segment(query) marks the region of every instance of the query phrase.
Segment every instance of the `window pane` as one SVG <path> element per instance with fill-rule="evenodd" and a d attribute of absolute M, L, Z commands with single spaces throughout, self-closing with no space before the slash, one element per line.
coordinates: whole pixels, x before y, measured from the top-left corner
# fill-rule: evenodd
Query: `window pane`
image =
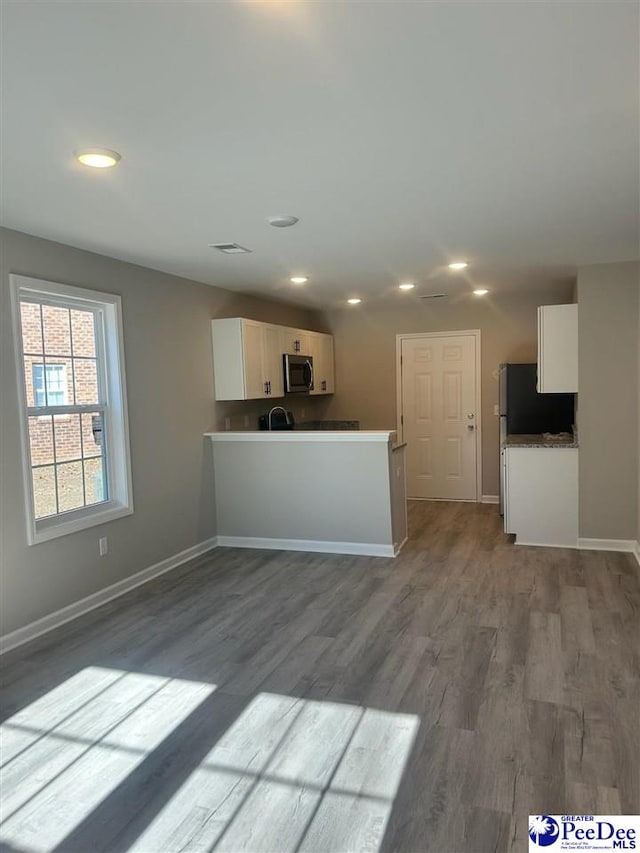
<path fill-rule="evenodd" d="M 56 466 L 56 473 L 58 489 L 58 496 L 59 512 L 62 512 L 79 508 L 84 506 L 83 478 L 82 469 L 82 462 L 72 462 L 70 463 L 65 463 Z"/>
<path fill-rule="evenodd" d="M 93 312 L 80 310 L 71 310 L 70 314 L 71 320 L 73 356 L 81 356 L 96 357 L 94 316 Z"/>
<path fill-rule="evenodd" d="M 95 457 L 103 454 L 103 419 L 101 414 L 98 412 L 82 414 L 82 431 L 84 458 Z"/>
<path fill-rule="evenodd" d="M 44 329 L 45 354 L 50 355 L 56 355 L 71 356 L 70 315 L 69 309 L 47 305 L 42 306 Z"/>
<path fill-rule="evenodd" d="M 106 473 L 103 458 L 84 460 L 85 488 L 87 505 L 103 502 L 108 499 Z"/>
<path fill-rule="evenodd" d="M 48 406 L 67 405 L 73 403 L 73 394 L 71 380 L 71 360 L 67 359 L 62 363 L 42 363 L 42 357 L 25 355 L 25 381 L 27 401 L 27 406 Z"/>
<path fill-rule="evenodd" d="M 29 434 L 32 465 L 45 465 L 52 464 L 54 460 L 53 451 L 53 434 L 52 419 L 49 415 L 42 417 L 29 417 Z"/>
<path fill-rule="evenodd" d="M 34 356 L 24 355 L 25 379 L 25 386 L 27 406 L 32 407 L 36 405 L 34 393 L 34 369 L 37 374 L 37 367 L 42 368 L 43 361 L 41 356 Z M 44 396 L 44 374 L 42 371 L 38 374 L 43 378 L 41 380 L 36 377 L 36 381 L 41 381 L 42 396 Z"/>
<path fill-rule="evenodd" d="M 58 415 L 54 416 L 56 461 L 59 462 L 70 460 L 77 460 L 82 457 L 82 453 L 80 433 L 80 414 L 73 414 L 71 415 Z"/>
<path fill-rule="evenodd" d="M 50 363 L 46 361 L 43 369 L 34 370 L 34 392 L 36 405 L 61 406 L 73 403 L 73 394 L 69 366 L 69 362 L 63 363 Z M 40 388 L 35 375 L 44 375 L 46 390 L 46 402 L 39 402 L 40 397 Z"/>
<path fill-rule="evenodd" d="M 21 301 L 20 305 L 23 348 L 24 352 L 35 354 L 39 354 L 43 352 L 42 332 L 41 322 L 40 305 Z"/>
<path fill-rule="evenodd" d="M 98 395 L 97 370 L 96 361 L 93 359 L 80 359 L 74 358 L 73 361 L 75 376 L 75 382 L 76 404 L 96 404 L 100 402 Z"/>
<path fill-rule="evenodd" d="M 32 469 L 32 473 L 34 497 L 34 506 L 35 516 L 37 519 L 56 514 L 55 480 L 54 475 L 54 467 L 49 467 Z"/>

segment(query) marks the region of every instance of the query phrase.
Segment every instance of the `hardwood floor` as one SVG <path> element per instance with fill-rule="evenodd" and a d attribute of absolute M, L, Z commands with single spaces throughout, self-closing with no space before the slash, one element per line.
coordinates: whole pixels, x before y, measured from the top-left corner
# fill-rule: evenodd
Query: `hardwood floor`
<path fill-rule="evenodd" d="M 3 657 L 3 851 L 206 851 L 411 851 L 415 853 L 522 851 L 528 849 L 527 820 L 529 813 L 640 813 L 640 686 L 639 641 L 640 577 L 634 557 L 625 554 L 517 547 L 503 534 L 496 506 L 412 501 L 409 512 L 410 539 L 398 560 L 221 548 Z"/>

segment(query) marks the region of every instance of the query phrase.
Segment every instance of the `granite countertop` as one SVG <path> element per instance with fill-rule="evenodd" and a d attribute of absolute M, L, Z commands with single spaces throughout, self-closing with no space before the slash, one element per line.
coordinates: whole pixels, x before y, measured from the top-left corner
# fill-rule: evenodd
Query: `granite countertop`
<path fill-rule="evenodd" d="M 511 434 L 507 435 L 504 445 L 506 447 L 520 447 L 565 448 L 578 448 L 578 440 L 577 435 L 571 433 L 565 432 L 557 434 L 544 433 L 540 434 Z"/>
<path fill-rule="evenodd" d="M 342 430 L 359 430 L 360 426 L 359 420 L 313 420 L 296 423 L 295 429 L 300 430 L 314 431 L 325 430 L 329 431 Z"/>

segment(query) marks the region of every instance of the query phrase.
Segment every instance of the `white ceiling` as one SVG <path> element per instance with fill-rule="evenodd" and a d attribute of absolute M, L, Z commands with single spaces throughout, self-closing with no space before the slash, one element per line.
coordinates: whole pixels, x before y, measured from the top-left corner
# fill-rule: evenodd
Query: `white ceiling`
<path fill-rule="evenodd" d="M 215 285 L 328 306 L 354 294 L 371 299 L 410 279 L 422 293 L 482 284 L 496 291 L 570 277 L 579 265 L 638 258 L 639 200 L 638 4 L 634 2 L 307 2 L 5 2 L 3 6 L 3 222 L 6 226 Z M 90 170 L 75 163 L 71 152 L 86 145 L 117 149 L 124 159 L 115 170 Z M 227 258 L 206 245 L 229 241 L 252 248 L 252 254 Z M 301 222 L 289 230 L 269 227 L 264 218 L 280 213 L 297 215 Z M 459 256 L 472 261 L 468 278 L 456 278 L 443 267 Z M 311 283 L 295 290 L 286 280 L 294 273 L 308 273 Z"/>

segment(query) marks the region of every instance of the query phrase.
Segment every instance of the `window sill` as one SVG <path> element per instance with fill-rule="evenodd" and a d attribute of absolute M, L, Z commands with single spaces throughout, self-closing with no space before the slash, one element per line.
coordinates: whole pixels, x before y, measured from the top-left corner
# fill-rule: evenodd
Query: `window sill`
<path fill-rule="evenodd" d="M 104 524 L 133 513 L 133 506 L 111 502 L 96 508 L 80 510 L 70 514 L 64 519 L 59 516 L 34 523 L 28 531 L 28 545 L 35 545 L 92 527 Z"/>

